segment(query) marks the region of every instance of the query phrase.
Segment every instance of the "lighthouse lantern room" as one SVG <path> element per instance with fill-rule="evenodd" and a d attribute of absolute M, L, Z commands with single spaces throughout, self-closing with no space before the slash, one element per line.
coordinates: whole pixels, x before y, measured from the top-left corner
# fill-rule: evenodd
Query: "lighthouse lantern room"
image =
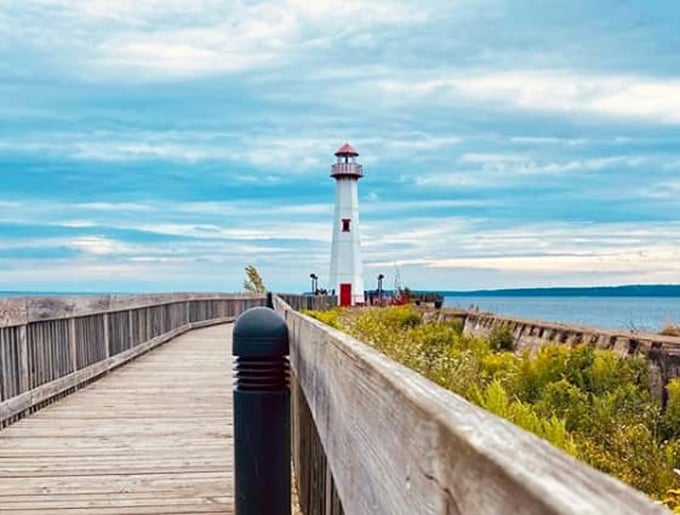
<path fill-rule="evenodd" d="M 336 191 L 330 274 L 330 287 L 337 292 L 339 305 L 348 306 L 363 304 L 364 300 L 363 265 L 361 257 L 359 221 L 358 188 L 358 181 L 363 175 L 363 166 L 355 161 L 359 154 L 350 144 L 346 143 L 335 152 L 336 160 L 332 167 L 330 176 L 336 180 Z"/>

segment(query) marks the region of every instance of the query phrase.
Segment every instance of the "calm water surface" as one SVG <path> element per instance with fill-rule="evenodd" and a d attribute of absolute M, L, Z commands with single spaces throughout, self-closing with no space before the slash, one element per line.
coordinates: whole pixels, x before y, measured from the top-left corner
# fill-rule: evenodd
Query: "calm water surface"
<path fill-rule="evenodd" d="M 444 306 L 468 308 L 472 305 L 479 306 L 480 310 L 525 318 L 566 323 L 573 323 L 601 328 L 621 329 L 626 330 L 635 329 L 645 331 L 657 331 L 669 322 L 680 322 L 680 298 L 657 297 L 499 297 L 456 296 L 445 298 Z"/>

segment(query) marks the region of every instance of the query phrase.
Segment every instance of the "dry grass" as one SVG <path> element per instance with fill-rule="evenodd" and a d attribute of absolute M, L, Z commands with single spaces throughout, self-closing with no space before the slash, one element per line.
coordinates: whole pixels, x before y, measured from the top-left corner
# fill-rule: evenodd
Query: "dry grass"
<path fill-rule="evenodd" d="M 668 336 L 680 337 L 680 325 L 679 325 L 672 323 L 667 323 L 659 332 L 659 334 L 663 335 Z"/>

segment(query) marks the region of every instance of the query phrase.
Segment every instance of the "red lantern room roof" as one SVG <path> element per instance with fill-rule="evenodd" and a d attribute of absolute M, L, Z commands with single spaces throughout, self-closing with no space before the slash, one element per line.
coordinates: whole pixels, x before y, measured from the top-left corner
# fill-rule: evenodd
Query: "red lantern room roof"
<path fill-rule="evenodd" d="M 340 147 L 335 153 L 334 155 L 337 156 L 353 156 L 355 157 L 359 155 L 357 151 L 348 143 L 346 143 Z"/>

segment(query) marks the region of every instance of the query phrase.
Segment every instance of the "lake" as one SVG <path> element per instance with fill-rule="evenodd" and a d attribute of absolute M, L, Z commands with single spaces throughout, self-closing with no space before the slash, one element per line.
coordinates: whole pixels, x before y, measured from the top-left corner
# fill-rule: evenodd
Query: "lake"
<path fill-rule="evenodd" d="M 472 305 L 478 306 L 481 311 L 488 311 L 498 314 L 530 319 L 585 325 L 599 328 L 628 330 L 635 329 L 643 331 L 657 331 L 667 324 L 673 322 L 680 322 L 680 298 L 676 297 L 558 297 L 552 296 L 538 297 L 454 296 L 445 298 L 444 306 L 467 308 Z"/>

